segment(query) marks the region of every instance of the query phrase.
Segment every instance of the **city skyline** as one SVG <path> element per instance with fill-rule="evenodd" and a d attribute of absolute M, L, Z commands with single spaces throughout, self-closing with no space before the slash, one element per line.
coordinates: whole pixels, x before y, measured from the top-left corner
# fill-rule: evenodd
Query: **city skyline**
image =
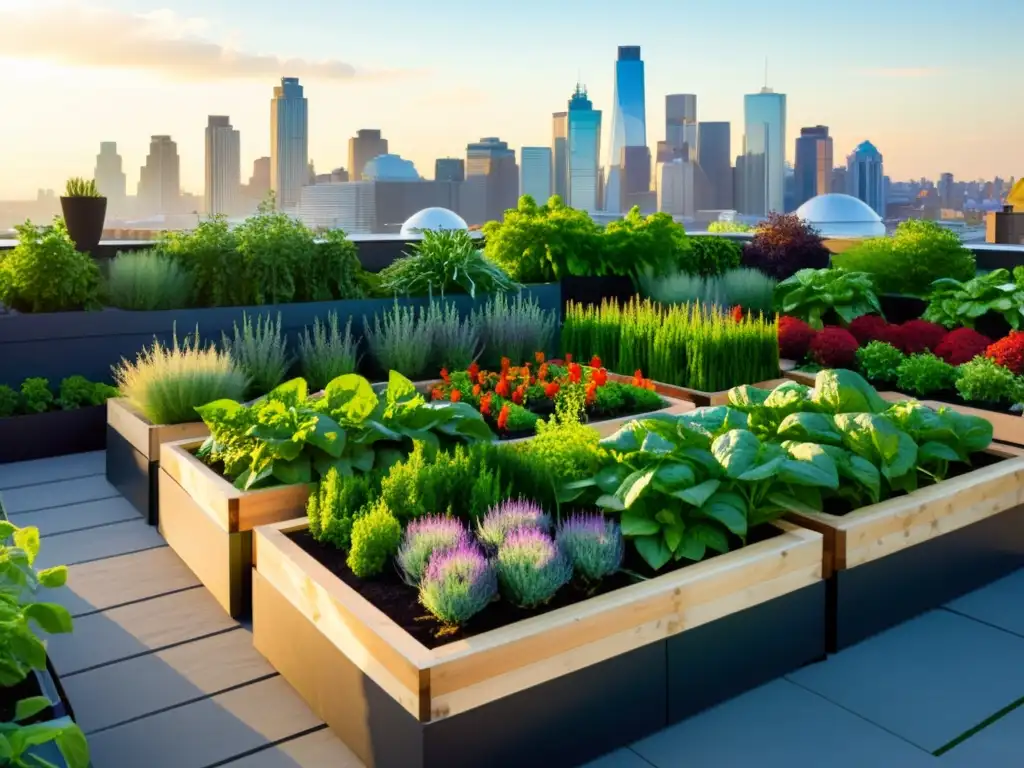
<path fill-rule="evenodd" d="M 544 8 L 546 24 L 539 27 L 510 19 L 503 34 L 461 41 L 456 52 L 425 44 L 471 7 L 461 0 L 439 0 L 431 14 L 416 14 L 409 0 L 398 0 L 385 14 L 365 6 L 316 7 L 279 19 L 269 2 L 226 0 L 214 10 L 196 0 L 166 0 L 162 3 L 105 0 L 101 11 L 82 2 L 65 3 L 58 14 L 52 1 L 1 0 L 0 17 L 8 36 L 0 73 L 20 87 L 14 118 L 0 123 L 0 198 L 34 197 L 37 187 L 59 189 L 68 176 L 88 174 L 101 141 L 116 141 L 133 190 L 152 135 L 170 135 L 179 145 L 183 190 L 202 193 L 204 128 L 208 114 L 228 114 L 241 136 L 242 168 L 268 153 L 267 88 L 282 77 L 300 77 L 311 104 L 309 155 L 322 169 L 346 164 L 348 139 L 361 128 L 379 128 L 399 152 L 427 174 L 437 157 L 459 156 L 475 137 L 498 134 L 515 147 L 549 145 L 552 112 L 564 108 L 565 95 L 579 76 L 598 110 L 613 112 L 613 60 L 618 45 L 640 45 L 646 65 L 647 126 L 664 125 L 664 95 L 674 93 L 697 94 L 700 120 L 731 122 L 733 151 L 743 146 L 743 98 L 763 85 L 765 56 L 769 62 L 768 82 L 778 92 L 787 94 L 787 126 L 828 125 L 840 157 L 868 138 L 885 154 L 887 173 L 894 179 L 933 177 L 946 170 L 968 179 L 1017 174 L 1024 163 L 1024 146 L 1013 138 L 1024 107 L 1004 94 L 1013 93 L 1012 30 L 1024 22 L 1024 5 L 996 0 L 981 13 L 963 18 L 952 1 L 938 0 L 924 16 L 909 2 L 864 1 L 850 21 L 842 11 L 795 0 L 769 10 L 738 0 L 688 12 L 685 28 L 649 23 L 672 4 L 653 0 L 642 14 L 610 14 L 615 4 L 594 0 L 584 18 L 528 0 L 519 9 L 523 20 Z M 537 51 L 513 70 L 505 65 L 527 32 Z M 417 21 L 412 32 L 391 29 L 404 11 Z M 118 36 L 123 46 L 95 46 L 100 31 Z M 338 23 L 350 29 L 381 30 L 372 34 L 337 36 Z M 606 118 L 601 146 L 610 146 L 610 120 Z M 956 142 L 949 142 L 950 115 L 955 113 Z M 793 162 L 793 141 L 786 140 L 786 160 Z M 566 36 L 560 23 L 572 21 L 574 33 Z M 839 24 L 822 35 L 823 20 Z M 851 53 L 837 53 L 837 38 Z"/>

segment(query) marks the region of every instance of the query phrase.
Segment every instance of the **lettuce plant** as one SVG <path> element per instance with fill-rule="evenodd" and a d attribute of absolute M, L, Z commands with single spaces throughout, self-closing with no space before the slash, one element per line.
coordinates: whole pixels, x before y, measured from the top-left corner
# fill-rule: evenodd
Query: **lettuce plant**
<path fill-rule="evenodd" d="M 572 564 L 561 549 L 544 531 L 534 527 L 525 527 L 511 531 L 499 548 L 495 560 L 495 565 L 502 592 L 510 602 L 521 608 L 532 608 L 548 602 L 560 588 L 570 581 L 573 571 Z"/>
<path fill-rule="evenodd" d="M 901 361 L 896 371 L 898 388 L 902 391 L 908 392 L 920 397 L 945 390 L 952 389 L 957 377 L 957 369 L 937 356 L 929 353 L 911 355 Z"/>
<path fill-rule="evenodd" d="M 397 557 L 397 562 L 409 584 L 414 585 L 419 583 L 434 552 L 456 548 L 468 542 L 468 533 L 461 521 L 454 517 L 440 516 L 430 516 L 410 522 L 406 528 Z"/>
<path fill-rule="evenodd" d="M 435 618 L 448 627 L 460 626 L 482 610 L 497 596 L 497 575 L 494 567 L 477 545 L 467 541 L 452 549 L 436 551 L 431 557 L 420 584 L 419 601 Z"/>
<path fill-rule="evenodd" d="M 1017 284 L 1006 269 L 998 269 L 962 282 L 951 277 L 943 277 L 932 282 L 928 306 L 921 318 L 951 329 L 963 326 L 973 328 L 977 319 L 990 312 L 1000 314 L 1014 330 L 1020 330 L 1024 325 L 1024 285 Z"/>
<path fill-rule="evenodd" d="M 814 328 L 820 330 L 824 327 L 823 319 L 831 310 L 846 324 L 850 324 L 857 317 L 869 314 L 883 315 L 871 277 L 865 272 L 849 272 L 839 269 L 803 269 L 775 286 L 775 309 L 781 313 L 805 319 Z"/>

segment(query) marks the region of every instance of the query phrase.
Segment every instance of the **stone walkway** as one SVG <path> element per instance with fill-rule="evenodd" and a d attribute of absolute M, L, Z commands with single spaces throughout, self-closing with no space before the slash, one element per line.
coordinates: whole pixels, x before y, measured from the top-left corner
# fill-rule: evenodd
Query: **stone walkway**
<path fill-rule="evenodd" d="M 105 480 L 102 452 L 0 466 L 0 499 L 14 524 L 39 526 L 43 538 L 40 565 L 69 564 L 70 583 L 53 597 L 75 615 L 75 633 L 50 640 L 51 657 L 92 748 L 94 768 L 329 768 L 356 768 L 362 764 L 316 717 L 252 647 L 250 628 L 228 618 L 161 538 Z M 592 763 L 586 768 L 916 768 L 1018 768 L 1024 765 L 1024 693 L 1024 575 L 1023 571 L 817 664 L 801 670 Z"/>

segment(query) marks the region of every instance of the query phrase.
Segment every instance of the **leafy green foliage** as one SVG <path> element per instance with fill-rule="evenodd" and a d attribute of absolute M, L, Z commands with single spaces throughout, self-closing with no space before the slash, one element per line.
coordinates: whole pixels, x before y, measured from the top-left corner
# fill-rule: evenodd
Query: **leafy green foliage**
<path fill-rule="evenodd" d="M 897 375 L 897 370 L 905 358 L 903 353 L 890 344 L 880 341 L 871 341 L 865 346 L 859 349 L 856 354 L 858 366 L 862 373 L 871 380 L 883 382 L 895 382 Z"/>
<path fill-rule="evenodd" d="M 775 289 L 775 309 L 781 313 L 803 319 L 814 328 L 820 330 L 824 327 L 823 319 L 830 311 L 834 311 L 844 324 L 849 324 L 857 317 L 868 314 L 883 315 L 870 275 L 860 272 L 848 272 L 838 269 L 804 269 L 778 284 Z"/>
<path fill-rule="evenodd" d="M 1001 405 L 1015 404 L 1024 400 L 1024 380 L 987 357 L 979 356 L 958 367 L 955 386 L 963 400 L 984 404 Z"/>
<path fill-rule="evenodd" d="M 99 303 L 99 270 L 89 255 L 77 251 L 67 232 L 63 219 L 56 217 L 52 226 L 36 227 L 29 221 L 15 227 L 18 237 L 18 245 L 0 260 L 0 303 L 22 312 L 56 312 L 92 309 Z"/>
<path fill-rule="evenodd" d="M 930 221 L 912 219 L 900 223 L 893 236 L 869 239 L 840 254 L 832 256 L 833 265 L 850 271 L 865 272 L 871 275 L 879 292 L 926 296 L 934 280 L 945 278 L 964 281 L 973 278 L 975 271 L 975 259 L 971 251 L 962 245 L 957 234 Z"/>
<path fill-rule="evenodd" d="M 243 260 L 237 248 L 237 239 L 224 216 L 214 216 L 199 222 L 193 230 L 185 232 L 167 232 L 159 243 L 159 249 L 177 263 L 189 275 L 192 287 L 192 305 L 202 307 L 244 306 L 251 303 L 246 295 L 243 282 Z"/>
<path fill-rule="evenodd" d="M 35 747 L 53 742 L 61 755 L 67 768 L 88 768 L 90 764 L 89 750 L 86 738 L 80 727 L 68 717 L 26 725 L 21 724 L 49 706 L 49 701 L 44 695 L 22 700 L 17 703 L 15 722 L 0 723 L 0 755 L 4 760 L 4 764 L 17 768 L 46 768 L 54 765 L 45 761 L 31 750 Z"/>
<path fill-rule="evenodd" d="M 391 310 L 384 311 L 383 316 L 375 315 L 372 326 L 364 315 L 363 321 L 364 335 L 369 351 L 381 370 L 394 370 L 418 380 L 428 371 L 431 358 L 434 330 L 425 309 L 401 305 L 396 302 Z"/>
<path fill-rule="evenodd" d="M 17 413 L 20 402 L 18 393 L 12 388 L 6 385 L 0 385 L 0 418 L 4 418 L 12 416 Z"/>
<path fill-rule="evenodd" d="M 413 253 L 395 261 L 380 273 L 381 288 L 389 294 L 399 296 L 431 296 L 465 292 L 471 296 L 512 291 L 519 287 L 502 268 L 483 255 L 468 232 L 460 230 L 429 230 L 422 233 L 422 240 L 414 246 Z"/>
<path fill-rule="evenodd" d="M 303 333 L 299 338 L 299 368 L 310 387 L 316 390 L 323 389 L 331 381 L 341 375 L 355 372 L 359 363 L 358 342 L 351 332 L 351 317 L 346 323 L 344 332 L 340 331 L 337 312 L 328 312 L 326 323 L 315 317 L 311 335 L 309 327 L 303 329 Z"/>
<path fill-rule="evenodd" d="M 701 265 L 695 255 L 683 226 L 674 220 L 670 214 L 661 212 L 643 217 L 638 206 L 634 206 L 621 220 L 610 222 L 605 229 L 603 237 L 604 258 L 610 264 L 627 266 L 626 274 L 637 274 L 639 270 L 656 275 L 666 275 L 677 269 L 700 272 Z M 715 265 L 714 257 L 709 257 L 707 261 Z"/>
<path fill-rule="evenodd" d="M 72 177 L 66 182 L 65 197 L 72 198 L 97 198 L 101 196 L 96 185 L 95 180 L 78 177 Z"/>
<path fill-rule="evenodd" d="M 44 413 L 51 410 L 54 400 L 54 396 L 50 389 L 48 380 L 40 377 L 26 378 L 22 383 L 20 392 L 22 407 L 26 413 Z"/>
<path fill-rule="evenodd" d="M 293 361 L 288 353 L 286 340 L 282 332 L 281 317 L 279 312 L 276 322 L 268 315 L 256 315 L 255 323 L 248 314 L 243 312 L 241 329 L 237 323 L 233 323 L 233 338 L 222 333 L 222 346 L 249 380 L 249 394 L 255 396 L 267 393 L 283 381 Z"/>
<path fill-rule="evenodd" d="M 446 367 L 453 369 L 466 369 L 481 353 L 480 332 L 472 317 L 462 318 L 455 304 L 432 302 L 427 311 L 427 324 L 431 327 L 433 335 L 433 343 L 432 363 L 437 370 Z"/>
<path fill-rule="evenodd" d="M 385 505 L 378 503 L 365 515 L 356 520 L 353 526 L 351 540 L 351 548 L 346 563 L 358 578 L 368 578 L 379 574 L 392 557 L 397 553 L 401 540 L 402 530 L 400 524 Z"/>
<path fill-rule="evenodd" d="M 30 378 L 22 382 L 19 392 L 5 385 L 0 385 L 0 418 L 24 414 L 44 413 L 57 408 L 64 410 L 72 410 L 83 407 L 101 405 L 108 399 L 118 395 L 117 389 L 106 384 L 91 382 L 79 375 L 62 379 L 59 390 L 59 397 L 55 400 L 47 379 L 41 378 Z"/>
<path fill-rule="evenodd" d="M 351 543 L 351 535 L 354 522 L 368 511 L 373 494 L 375 478 L 370 474 L 358 474 L 345 477 L 334 467 L 330 467 L 315 490 L 311 493 L 307 503 L 307 516 L 309 520 L 311 535 L 319 541 L 329 543 L 342 550 L 349 550 Z"/>
<path fill-rule="evenodd" d="M 241 399 L 248 388 L 248 378 L 227 352 L 218 351 L 212 344 L 205 346 L 200 342 L 198 327 L 194 336 L 188 337 L 180 345 L 175 331 L 170 347 L 155 339 L 151 347 L 143 349 L 134 362 L 123 359 L 114 371 L 114 376 L 122 395 L 153 424 L 176 424 L 196 421 L 196 408 L 222 398 Z"/>
<path fill-rule="evenodd" d="M 943 360 L 930 353 L 910 355 L 904 359 L 897 368 L 897 382 L 899 389 L 922 397 L 932 393 L 952 389 L 957 377 L 957 369 Z"/>
<path fill-rule="evenodd" d="M 110 305 L 121 309 L 146 311 L 176 309 L 188 307 L 193 290 L 189 276 L 178 262 L 157 250 L 118 253 L 109 265 L 106 283 L 107 301 Z"/>
<path fill-rule="evenodd" d="M 504 355 L 515 361 L 531 360 L 535 352 L 550 350 L 558 320 L 555 312 L 542 310 L 538 302 L 520 293 L 510 300 L 503 294 L 496 295 L 482 307 L 474 311 L 472 317 L 474 325 L 479 332 L 483 350 L 481 357 L 482 364 L 487 367 L 497 367 Z"/>
<path fill-rule="evenodd" d="M 742 251 L 741 247 L 737 242 L 727 238 L 702 236 L 689 238 L 690 252 L 691 254 L 681 266 L 691 273 L 710 277 L 721 275 L 740 266 Z"/>
<path fill-rule="evenodd" d="M 303 253 L 308 254 L 308 259 L 295 276 L 296 291 L 294 300 L 302 302 L 325 301 L 340 299 L 358 299 L 368 295 L 365 284 L 365 273 L 358 259 L 358 253 L 355 245 L 342 230 L 329 230 L 320 235 L 320 240 L 310 249 L 304 249 Z"/>
<path fill-rule="evenodd" d="M 234 232 L 237 242 L 237 249 L 242 260 L 243 272 L 238 277 L 247 304 L 286 303 L 293 301 L 296 294 L 296 278 L 311 260 L 312 253 L 316 248 L 312 232 L 300 222 L 281 212 L 274 212 L 256 215 L 245 220 Z"/>
<path fill-rule="evenodd" d="M 199 456 L 209 464 L 223 463 L 224 474 L 243 490 L 279 484 L 308 483 L 325 476 L 333 466 L 342 477 L 388 469 L 411 450 L 413 441 L 425 441 L 436 447 L 446 444 L 494 439 L 481 415 L 467 403 L 427 403 L 409 380 L 392 370 L 386 390 L 379 397 L 366 379 L 354 374 L 342 375 L 329 383 L 320 397 L 310 399 L 304 379 L 288 381 L 249 406 L 224 398 L 196 409 L 212 433 L 200 450 Z"/>
<path fill-rule="evenodd" d="M 973 328 L 977 319 L 991 312 L 1001 315 L 1013 329 L 1020 330 L 1024 321 L 1024 285 L 1013 280 L 1006 269 L 997 269 L 987 274 L 978 276 L 963 282 L 950 278 L 940 278 L 933 283 L 928 305 L 922 319 L 951 328 L 966 327 Z"/>
<path fill-rule="evenodd" d="M 745 268 L 727 270 L 722 274 L 721 279 L 723 289 L 729 305 L 742 307 L 746 311 L 754 313 L 760 312 L 769 315 L 772 311 L 774 290 L 777 283 L 774 279 L 755 269 Z"/>
<path fill-rule="evenodd" d="M 714 221 L 709 223 L 707 230 L 710 233 L 745 233 L 754 231 L 754 227 L 739 222 L 727 221 Z"/>

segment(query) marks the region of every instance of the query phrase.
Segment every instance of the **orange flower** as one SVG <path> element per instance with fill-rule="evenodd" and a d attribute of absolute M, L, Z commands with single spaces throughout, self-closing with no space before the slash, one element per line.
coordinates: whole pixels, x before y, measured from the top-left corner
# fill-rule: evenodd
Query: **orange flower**
<path fill-rule="evenodd" d="M 543 381 L 547 378 L 548 372 L 548 367 L 546 363 L 542 363 L 538 370 L 537 376 L 538 380 Z"/>
<path fill-rule="evenodd" d="M 580 365 L 575 363 L 569 363 L 569 381 L 572 383 L 579 383 L 582 379 L 582 369 Z"/>
<path fill-rule="evenodd" d="M 554 399 L 558 393 L 560 389 L 560 384 L 557 382 L 550 382 L 545 387 L 545 395 L 549 398 Z"/>
<path fill-rule="evenodd" d="M 482 390 L 481 385 L 478 384 L 473 386 L 472 392 L 474 396 L 479 397 L 481 393 Z"/>
<path fill-rule="evenodd" d="M 487 416 L 491 414 L 491 408 L 490 408 L 492 396 L 489 392 L 481 399 L 480 404 L 480 410 L 482 415 Z"/>
<path fill-rule="evenodd" d="M 591 358 L 590 367 L 595 368 L 602 368 L 602 362 L 599 356 L 595 355 Z"/>
<path fill-rule="evenodd" d="M 480 372 L 477 377 L 477 379 L 480 385 L 486 385 L 488 380 L 488 376 L 486 372 Z"/>
<path fill-rule="evenodd" d="M 545 361 L 545 354 L 541 351 L 536 351 L 535 354 L 535 359 L 538 364 L 543 364 Z"/>
<path fill-rule="evenodd" d="M 498 396 L 506 398 L 509 396 L 511 388 L 507 378 L 502 377 L 495 388 L 495 392 Z"/>
<path fill-rule="evenodd" d="M 449 372 L 446 368 L 442 368 L 440 372 L 441 378 L 446 384 L 450 384 L 450 376 Z"/>
<path fill-rule="evenodd" d="M 586 404 L 593 404 L 596 399 L 597 382 L 592 381 L 587 385 L 586 392 L 586 396 L 585 400 Z"/>
<path fill-rule="evenodd" d="M 637 369 L 634 373 L 633 378 L 631 383 L 635 386 L 639 387 L 643 387 L 643 378 L 641 369 Z"/>
<path fill-rule="evenodd" d="M 453 389 L 450 394 L 450 401 L 454 403 L 461 401 L 461 391 L 457 389 Z"/>
<path fill-rule="evenodd" d="M 525 397 L 525 387 L 521 385 L 512 393 L 512 399 L 514 403 L 518 405 L 522 405 Z"/>
<path fill-rule="evenodd" d="M 497 420 L 497 426 L 499 430 L 503 430 L 506 428 L 510 412 L 510 408 L 508 404 L 505 404 L 499 413 Z"/>
<path fill-rule="evenodd" d="M 431 391 L 432 400 L 438 400 L 442 399 L 443 395 L 441 389 L 438 387 L 434 387 Z"/>
<path fill-rule="evenodd" d="M 476 380 L 480 370 L 479 365 L 475 361 L 468 367 L 467 372 L 471 381 Z"/>
<path fill-rule="evenodd" d="M 737 322 L 742 321 L 744 316 L 743 310 L 741 306 L 737 305 L 732 308 L 731 313 L 732 319 Z"/>
<path fill-rule="evenodd" d="M 507 357 L 501 357 L 501 369 L 503 372 L 507 372 L 510 366 L 510 359 Z"/>
<path fill-rule="evenodd" d="M 565 363 L 568 364 L 572 362 L 573 356 L 571 353 L 566 353 L 564 357 Z"/>
<path fill-rule="evenodd" d="M 597 370 L 593 371 L 591 381 L 598 387 L 604 386 L 607 382 L 607 370 L 600 366 Z"/>

